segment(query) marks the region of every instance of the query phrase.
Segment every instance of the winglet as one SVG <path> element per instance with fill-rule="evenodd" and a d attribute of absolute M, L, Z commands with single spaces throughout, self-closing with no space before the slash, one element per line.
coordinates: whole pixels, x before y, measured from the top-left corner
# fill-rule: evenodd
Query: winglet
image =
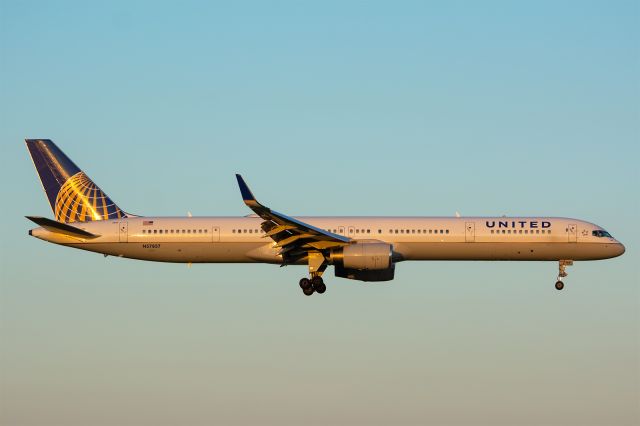
<path fill-rule="evenodd" d="M 261 205 L 255 198 L 248 186 L 240 174 L 236 174 L 236 176 L 241 193 L 241 194 L 246 205 L 253 208 Z"/>

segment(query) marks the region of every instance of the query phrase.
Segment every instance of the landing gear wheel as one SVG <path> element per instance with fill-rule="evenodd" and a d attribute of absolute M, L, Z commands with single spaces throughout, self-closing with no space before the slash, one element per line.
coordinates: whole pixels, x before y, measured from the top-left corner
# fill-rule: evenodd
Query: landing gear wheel
<path fill-rule="evenodd" d="M 324 293 L 326 290 L 326 286 L 323 281 L 323 280 L 320 276 L 316 276 L 311 279 L 311 283 L 315 291 L 320 294 Z"/>
<path fill-rule="evenodd" d="M 558 290 L 562 290 L 564 287 L 564 283 L 561 281 L 557 281 L 555 284 L 555 288 Z"/>
<path fill-rule="evenodd" d="M 307 296 L 311 296 L 314 292 L 315 291 L 313 287 L 309 286 L 311 287 L 303 288 L 303 293 Z"/>
<path fill-rule="evenodd" d="M 299 282 L 300 288 L 303 290 L 311 288 L 311 289 L 313 288 L 312 284 L 310 280 L 306 278 L 302 278 Z"/>

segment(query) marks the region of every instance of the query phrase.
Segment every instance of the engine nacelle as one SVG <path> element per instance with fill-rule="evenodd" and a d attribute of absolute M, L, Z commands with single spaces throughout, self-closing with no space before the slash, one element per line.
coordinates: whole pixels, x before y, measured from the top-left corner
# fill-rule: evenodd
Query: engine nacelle
<path fill-rule="evenodd" d="M 346 269 L 343 266 L 336 264 L 334 268 L 335 270 L 335 276 L 338 277 L 367 282 L 373 282 L 390 281 L 394 279 L 395 266 L 393 263 L 388 269 L 380 270 L 368 270 Z"/>
<path fill-rule="evenodd" d="M 335 276 L 363 281 L 387 281 L 392 280 L 394 276 L 393 247 L 391 244 L 375 242 L 369 243 L 357 243 L 345 246 L 331 252 L 330 259 L 331 263 L 335 265 Z"/>
<path fill-rule="evenodd" d="M 393 248 L 391 244 L 381 243 L 355 243 L 343 247 L 331 253 L 331 257 L 332 263 L 342 265 L 345 269 L 368 270 L 381 270 L 388 269 L 392 263 Z"/>

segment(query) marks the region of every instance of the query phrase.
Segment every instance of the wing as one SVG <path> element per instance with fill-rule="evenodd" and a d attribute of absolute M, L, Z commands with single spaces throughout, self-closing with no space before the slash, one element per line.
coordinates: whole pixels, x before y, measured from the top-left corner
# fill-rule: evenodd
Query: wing
<path fill-rule="evenodd" d="M 310 251 L 322 251 L 327 249 L 346 245 L 350 243 L 350 239 L 313 226 L 273 210 L 259 203 L 253 195 L 241 175 L 236 174 L 237 179 L 244 202 L 249 207 L 260 217 L 265 221 L 261 225 L 266 237 L 271 237 L 276 243 L 276 247 L 280 248 L 279 254 L 283 256 L 283 264 L 289 264 L 300 260 L 307 256 Z"/>

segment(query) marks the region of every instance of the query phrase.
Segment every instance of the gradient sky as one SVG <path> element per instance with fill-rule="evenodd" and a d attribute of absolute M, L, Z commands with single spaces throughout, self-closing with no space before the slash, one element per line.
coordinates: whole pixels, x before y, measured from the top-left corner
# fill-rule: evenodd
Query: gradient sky
<path fill-rule="evenodd" d="M 640 157 L 640 7 L 638 1 L 432 2 L 129 2 L 29 2 L 1 0 L 0 5 L 1 280 L 0 295 L 0 425 L 236 425 L 249 424 L 630 425 L 640 423 L 639 161 Z M 268 205 L 290 215 L 550 215 L 582 218 L 603 226 L 627 246 L 627 254 L 614 260 L 578 263 L 570 268 L 564 292 L 555 291 L 556 263 L 426 262 L 400 264 L 392 283 L 367 284 L 326 276 L 328 292 L 305 298 L 296 284 L 306 269 L 268 265 L 173 265 L 118 259 L 60 247 L 28 237 L 26 214 L 52 216 L 22 139 L 51 138 L 126 211 L 149 215 L 246 215 L 233 174 L 241 171 L 257 196 Z"/>

